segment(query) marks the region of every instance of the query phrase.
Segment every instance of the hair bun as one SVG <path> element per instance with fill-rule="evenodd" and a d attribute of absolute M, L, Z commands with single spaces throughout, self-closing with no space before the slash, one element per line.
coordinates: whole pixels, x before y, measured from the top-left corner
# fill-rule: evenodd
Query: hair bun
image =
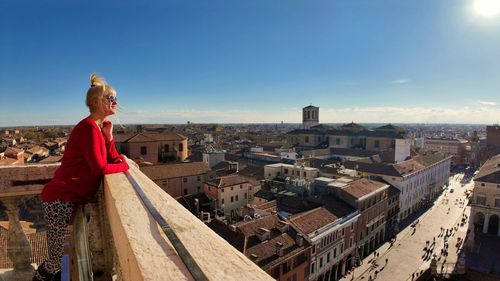
<path fill-rule="evenodd" d="M 106 84 L 105 80 L 101 77 L 95 73 L 92 73 L 90 77 L 91 87 L 98 86 L 105 86 Z"/>

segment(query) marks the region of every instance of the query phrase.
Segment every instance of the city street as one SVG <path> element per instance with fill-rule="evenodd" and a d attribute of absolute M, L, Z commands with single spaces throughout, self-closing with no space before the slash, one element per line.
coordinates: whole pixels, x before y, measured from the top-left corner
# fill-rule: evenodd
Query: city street
<path fill-rule="evenodd" d="M 436 254 L 438 261 L 437 272 L 451 271 L 457 260 L 457 242 L 463 241 L 468 225 L 468 218 L 463 226 L 456 227 L 462 220 L 464 212 L 468 217 L 470 210 L 466 205 L 465 192 L 472 189 L 473 185 L 472 181 L 462 186 L 461 181 L 463 174 L 459 174 L 450 178 L 450 185 L 436 201 L 432 207 L 415 220 L 416 226 L 412 223 L 398 234 L 397 238 L 393 245 L 388 242 L 384 244 L 376 251 L 378 255 L 374 261 L 374 253 L 364 259 L 362 265 L 356 268 L 340 280 L 393 280 L 402 281 L 415 279 L 430 266 L 432 255 Z M 445 246 L 445 237 L 447 237 L 447 254 L 441 251 Z"/>

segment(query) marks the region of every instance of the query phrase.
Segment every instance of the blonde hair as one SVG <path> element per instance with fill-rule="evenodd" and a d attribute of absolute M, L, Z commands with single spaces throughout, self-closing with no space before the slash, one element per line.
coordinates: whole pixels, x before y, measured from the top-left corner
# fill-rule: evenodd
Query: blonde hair
<path fill-rule="evenodd" d="M 108 95 L 116 95 L 116 91 L 101 77 L 95 73 L 91 73 L 90 79 L 91 85 L 87 92 L 86 101 L 86 105 L 89 109 L 91 113 L 99 110 L 104 104 L 104 98 Z"/>

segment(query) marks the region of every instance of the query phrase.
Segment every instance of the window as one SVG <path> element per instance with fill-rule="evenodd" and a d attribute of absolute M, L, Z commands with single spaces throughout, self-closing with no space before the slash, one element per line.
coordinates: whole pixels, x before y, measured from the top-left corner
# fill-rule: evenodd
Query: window
<path fill-rule="evenodd" d="M 375 140 L 374 142 L 374 146 L 375 148 L 379 148 L 380 146 L 380 141 L 379 140 Z"/>
<path fill-rule="evenodd" d="M 307 174 L 305 173 L 307 172 L 303 172 L 303 175 L 305 178 Z"/>
<path fill-rule="evenodd" d="M 279 279 L 280 275 L 280 268 L 278 265 L 277 267 L 273 268 L 271 272 L 271 276 L 276 279 Z"/>
<path fill-rule="evenodd" d="M 188 194 L 188 190 L 186 189 L 184 189 L 184 195 L 187 195 Z"/>
<path fill-rule="evenodd" d="M 319 263 L 319 264 L 320 269 L 323 265 L 323 257 L 321 257 Z"/>
<path fill-rule="evenodd" d="M 288 169 L 285 168 L 284 170 L 284 174 L 288 174 Z"/>
<path fill-rule="evenodd" d="M 486 185 L 483 183 L 481 183 L 481 186 L 484 187 Z"/>
<path fill-rule="evenodd" d="M 238 199 L 238 195 L 235 196 L 235 201 L 236 201 L 240 200 Z"/>
<path fill-rule="evenodd" d="M 351 230 L 354 230 L 354 223 L 352 223 L 351 226 Z"/>
<path fill-rule="evenodd" d="M 297 273 L 294 273 L 291 277 L 287 278 L 287 281 L 297 281 Z"/>
<path fill-rule="evenodd" d="M 178 146 L 178 149 L 181 153 L 183 150 L 183 145 L 181 142 Z"/>
<path fill-rule="evenodd" d="M 338 138 L 336 138 L 336 145 L 340 145 L 340 139 Z"/>
<path fill-rule="evenodd" d="M 346 235 L 345 234 L 345 228 L 343 228 L 342 231 L 342 236 Z"/>
<path fill-rule="evenodd" d="M 147 147 L 146 146 L 142 146 L 140 147 L 141 155 L 146 155 L 147 153 Z"/>
<path fill-rule="evenodd" d="M 482 205 L 486 205 L 486 197 L 482 196 L 477 196 L 477 198 L 476 203 Z"/>
<path fill-rule="evenodd" d="M 329 263 L 330 261 L 330 253 L 327 253 L 327 261 L 325 262 Z"/>
<path fill-rule="evenodd" d="M 500 199 L 495 199 L 495 207 L 500 207 Z"/>
<path fill-rule="evenodd" d="M 201 187 L 199 185 L 197 188 L 197 192 L 200 193 L 201 189 Z"/>
<path fill-rule="evenodd" d="M 234 197 L 232 195 L 230 199 L 232 203 L 233 201 L 234 203 Z"/>
<path fill-rule="evenodd" d="M 311 263 L 311 274 L 314 274 L 315 270 L 315 263 Z"/>
<path fill-rule="evenodd" d="M 162 181 L 162 185 L 165 186 L 167 183 L 167 181 Z"/>
<path fill-rule="evenodd" d="M 184 184 L 185 183 L 187 183 L 187 178 L 185 176 L 183 179 Z"/>
<path fill-rule="evenodd" d="M 243 185 L 240 185 L 240 189 L 243 189 Z"/>
<path fill-rule="evenodd" d="M 307 135 L 305 138 L 305 143 L 308 143 L 309 142 L 309 138 Z"/>
<path fill-rule="evenodd" d="M 221 193 L 224 193 L 224 188 L 221 188 Z"/>
<path fill-rule="evenodd" d="M 252 190 L 252 186 L 249 186 L 249 190 L 251 191 Z"/>
<path fill-rule="evenodd" d="M 341 244 L 340 248 L 340 252 L 342 255 L 344 248 L 344 244 Z"/>
<path fill-rule="evenodd" d="M 283 263 L 282 267 L 283 273 L 286 273 L 290 271 L 291 269 L 291 267 L 288 260 L 287 262 Z"/>
<path fill-rule="evenodd" d="M 197 177 L 197 181 L 201 181 L 201 176 L 198 175 Z"/>
<path fill-rule="evenodd" d="M 247 199 L 247 193 L 244 194 L 244 199 Z"/>
<path fill-rule="evenodd" d="M 337 254 L 337 248 L 334 248 L 333 253 L 333 258 L 336 258 Z"/>
<path fill-rule="evenodd" d="M 169 144 L 165 144 L 164 147 L 164 152 L 169 152 L 170 148 L 169 150 Z"/>
<path fill-rule="evenodd" d="M 224 204 L 225 200 L 224 202 L 224 198 L 221 199 L 221 204 Z"/>
<path fill-rule="evenodd" d="M 230 190 L 231 189 L 232 192 L 234 190 L 234 186 L 231 186 Z"/>

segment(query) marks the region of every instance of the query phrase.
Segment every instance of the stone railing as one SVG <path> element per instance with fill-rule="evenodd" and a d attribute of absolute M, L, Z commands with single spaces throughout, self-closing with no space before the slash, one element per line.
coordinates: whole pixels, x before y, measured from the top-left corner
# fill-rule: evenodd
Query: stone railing
<path fill-rule="evenodd" d="M 195 280 L 175 249 L 136 193 L 129 178 L 123 173 L 104 176 L 103 189 L 98 193 L 96 201 L 86 205 L 73 227 L 72 249 L 67 250 L 73 261 L 80 261 L 86 250 L 91 253 L 87 263 L 82 265 L 77 262 L 70 275 L 73 281 L 82 281 L 86 279 L 82 277 L 91 270 L 95 280 L 109 281 L 113 279 L 130 281 L 153 280 Z M 221 238 L 159 187 L 131 163 L 129 173 L 130 177 L 137 184 L 175 233 L 203 274 L 210 280 L 273 280 L 269 275 Z M 7 208 L 10 223 L 7 254 L 13 264 L 13 269 L 3 273 L 0 268 L 0 280 L 30 280 L 33 273 L 30 244 L 19 223 L 19 213 L 16 201 L 25 196 L 38 194 L 43 186 L 52 176 L 58 165 L 35 165 L 31 166 L 0 167 L 0 199 Z M 88 229 L 87 233 L 82 233 L 82 229 Z M 84 227 L 78 225 L 83 221 Z"/>
<path fill-rule="evenodd" d="M 0 264 L 0 280 L 31 280 L 34 270 L 32 263 L 39 263 L 46 254 L 46 239 L 44 232 L 32 231 L 28 236 L 22 228 L 29 224 L 24 221 L 20 221 L 20 205 L 24 204 L 23 209 L 26 214 L 26 205 L 36 201 L 34 197 L 40 193 L 44 185 L 52 178 L 55 171 L 59 165 L 57 164 L 47 164 L 49 165 L 25 166 L 10 166 L 0 167 L 0 201 L 4 206 L 8 221 L 6 225 L 7 231 L 2 227 L 0 230 Z M 31 223 L 35 226 L 43 216 L 39 208 L 38 213 L 29 215 L 36 220 Z M 4 268 L 10 264 L 13 268 Z M 32 255 L 34 250 L 37 255 Z M 42 245 L 40 248 L 34 245 Z"/>
<path fill-rule="evenodd" d="M 106 176 L 104 183 L 104 197 L 106 210 L 116 252 L 117 262 L 117 274 L 120 280 L 138 281 L 145 280 L 194 280 L 172 245 L 135 192 L 129 180 L 124 174 L 120 173 Z M 273 280 L 270 276 L 214 232 L 148 178 L 137 168 L 131 165 L 130 174 L 140 187 L 163 218 L 165 219 L 206 277 L 210 280 Z"/>

